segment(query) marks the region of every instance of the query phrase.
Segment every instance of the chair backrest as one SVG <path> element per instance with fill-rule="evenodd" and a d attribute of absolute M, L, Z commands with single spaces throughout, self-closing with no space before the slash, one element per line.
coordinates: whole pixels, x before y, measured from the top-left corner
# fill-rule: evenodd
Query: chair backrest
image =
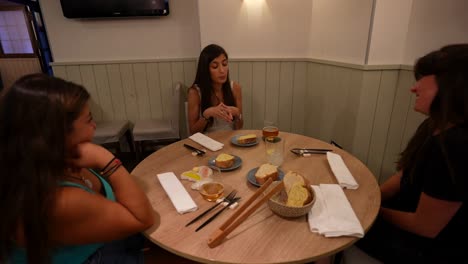
<path fill-rule="evenodd" d="M 186 131 L 185 135 L 182 136 L 185 138 L 191 135 L 190 133 L 188 117 L 188 102 L 186 101 L 184 102 L 185 116 L 185 127 Z"/>
<path fill-rule="evenodd" d="M 181 82 L 177 82 L 174 89 L 172 97 L 171 119 L 171 126 L 174 131 L 180 136 L 181 135 L 180 130 L 180 122 L 181 118 L 180 118 L 181 98 L 181 92 L 182 86 L 183 86 Z"/>

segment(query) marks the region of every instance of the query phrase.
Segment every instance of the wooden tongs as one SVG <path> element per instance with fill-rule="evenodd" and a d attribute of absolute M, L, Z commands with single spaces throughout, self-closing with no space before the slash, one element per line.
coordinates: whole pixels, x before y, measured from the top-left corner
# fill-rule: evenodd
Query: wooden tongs
<path fill-rule="evenodd" d="M 270 186 L 273 181 L 270 177 L 240 208 L 234 212 L 234 214 L 221 225 L 216 231 L 212 233 L 208 240 L 208 245 L 211 249 L 221 244 L 225 237 L 229 234 L 238 226 L 249 216 L 261 205 L 271 197 L 275 194 L 282 190 L 285 186 L 281 182 L 274 187 L 258 201 L 247 211 L 243 213 L 255 200 L 259 196 Z M 239 218 L 236 220 L 237 216 Z"/>

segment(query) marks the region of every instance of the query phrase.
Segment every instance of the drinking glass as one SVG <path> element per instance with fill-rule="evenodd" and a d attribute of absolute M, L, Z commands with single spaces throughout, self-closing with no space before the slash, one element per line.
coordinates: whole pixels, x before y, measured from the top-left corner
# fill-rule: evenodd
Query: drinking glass
<path fill-rule="evenodd" d="M 265 146 L 266 156 L 267 162 L 271 164 L 276 166 L 280 166 L 283 162 L 284 145 L 284 141 L 281 137 L 277 137 L 274 136 L 270 137 L 266 137 L 265 140 Z"/>

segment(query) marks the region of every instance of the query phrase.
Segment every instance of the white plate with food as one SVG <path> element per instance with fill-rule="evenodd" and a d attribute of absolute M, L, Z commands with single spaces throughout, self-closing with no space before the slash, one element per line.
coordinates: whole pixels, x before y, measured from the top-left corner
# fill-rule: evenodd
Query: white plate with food
<path fill-rule="evenodd" d="M 261 185 L 257 180 L 255 175 L 258 170 L 261 167 L 257 167 L 250 170 L 247 175 L 247 180 L 253 185 L 257 187 L 261 187 L 262 183 Z M 276 180 L 276 181 L 280 181 L 282 180 L 284 176 L 284 172 L 282 170 L 278 169 L 277 168 L 278 173 L 278 177 Z"/>
<path fill-rule="evenodd" d="M 231 143 L 237 146 L 246 147 L 248 147 L 256 145 L 260 142 L 255 134 L 239 134 L 241 135 L 236 135 L 231 138 Z"/>
<path fill-rule="evenodd" d="M 209 165 L 220 169 L 220 171 L 229 171 L 234 170 L 240 167 L 242 163 L 242 159 L 239 157 L 234 155 L 222 153 L 215 157 L 210 158 L 208 162 Z"/>

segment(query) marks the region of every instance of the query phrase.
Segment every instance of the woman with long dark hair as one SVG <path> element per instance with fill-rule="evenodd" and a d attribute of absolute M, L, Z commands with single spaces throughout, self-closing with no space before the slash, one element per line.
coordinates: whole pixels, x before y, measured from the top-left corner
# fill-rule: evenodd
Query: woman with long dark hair
<path fill-rule="evenodd" d="M 2 171 L 0 179 L 0 210 L 2 214 L 0 225 L 0 263 L 80 263 L 107 260 L 104 250 L 109 245 L 126 245 L 128 250 L 112 251 L 111 257 L 118 259 L 130 259 L 135 263 L 143 263 L 143 255 L 141 249 L 143 238 L 134 235 L 153 225 L 153 210 L 145 194 L 137 185 L 118 159 L 110 152 L 103 147 L 90 143 L 96 127 L 89 109 L 89 94 L 82 86 L 56 78 L 41 74 L 24 76 L 14 83 L 12 87 L 4 90 L 0 98 L 0 167 Z"/>
<path fill-rule="evenodd" d="M 414 68 L 415 77 L 417 81 L 410 91 L 416 95 L 414 110 L 428 116 L 413 135 L 397 164 L 398 172 L 381 185 L 382 206 L 375 224 L 357 245 L 370 255 L 386 263 L 466 263 L 466 247 L 463 242 L 468 235 L 468 209 L 466 204 L 468 197 L 468 125 L 468 44 L 458 44 L 445 46 L 418 59 Z"/>
<path fill-rule="evenodd" d="M 205 47 L 202 51 L 199 57 L 197 71 L 194 83 L 188 90 L 188 117 L 190 134 L 201 132 L 209 132 L 219 130 L 239 129 L 243 127 L 242 110 L 242 100 L 241 87 L 235 82 L 229 80 L 229 74 L 228 55 L 222 47 L 212 44 Z"/>

